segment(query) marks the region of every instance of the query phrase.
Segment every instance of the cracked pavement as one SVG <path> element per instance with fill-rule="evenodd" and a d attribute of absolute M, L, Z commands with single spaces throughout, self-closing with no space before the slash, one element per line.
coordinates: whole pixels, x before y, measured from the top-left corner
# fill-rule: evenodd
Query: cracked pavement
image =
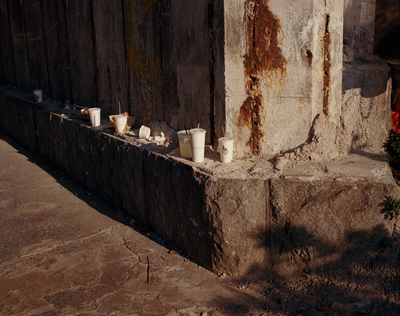
<path fill-rule="evenodd" d="M 251 305 L 253 298 L 252 294 L 237 288 L 182 256 L 170 251 L 152 234 L 143 235 L 126 224 L 130 222 L 100 198 L 71 180 L 66 174 L 39 157 L 33 155 L 0 131 L 0 239 L 0 315 L 211 315 L 230 315 L 234 309 L 239 315 L 243 307 Z"/>

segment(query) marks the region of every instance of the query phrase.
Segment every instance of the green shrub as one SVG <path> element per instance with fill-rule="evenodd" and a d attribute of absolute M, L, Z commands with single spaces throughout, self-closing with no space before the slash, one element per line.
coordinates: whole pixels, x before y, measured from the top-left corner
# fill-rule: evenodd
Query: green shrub
<path fill-rule="evenodd" d="M 388 247 L 392 247 L 393 245 L 393 241 L 391 237 L 387 237 L 383 239 L 382 242 L 382 246 L 386 248 Z"/>
<path fill-rule="evenodd" d="M 385 219 L 392 219 L 399 215 L 400 213 L 400 200 L 396 200 L 391 197 L 385 197 L 385 199 L 383 203 L 382 204 L 383 208 L 381 212 L 385 214 Z"/>
<path fill-rule="evenodd" d="M 389 156 L 389 158 L 398 161 L 400 161 L 400 133 L 398 134 L 391 132 L 390 133 L 388 137 L 383 146 L 385 150 Z"/>

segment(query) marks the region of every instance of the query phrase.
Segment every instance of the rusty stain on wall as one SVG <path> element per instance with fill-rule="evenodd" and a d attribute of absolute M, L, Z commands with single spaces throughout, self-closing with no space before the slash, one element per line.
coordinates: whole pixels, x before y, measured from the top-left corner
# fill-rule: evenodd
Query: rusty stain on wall
<path fill-rule="evenodd" d="M 157 4 L 158 2 L 158 0 L 150 0 L 148 4 L 147 4 L 145 8 L 145 12 L 148 12 L 152 6 L 153 5 Z"/>
<path fill-rule="evenodd" d="M 324 45 L 324 60 L 323 69 L 324 73 L 323 82 L 323 112 L 325 116 L 328 116 L 328 105 L 330 90 L 330 70 L 331 66 L 330 53 L 329 48 L 330 50 L 330 39 L 329 26 L 330 16 L 326 14 L 325 23 L 325 32 L 323 41 Z"/>
<path fill-rule="evenodd" d="M 131 70 L 134 69 L 137 78 L 138 77 L 142 76 L 150 80 L 153 84 L 155 77 L 159 86 L 160 88 L 161 86 L 160 62 L 159 57 L 154 60 L 150 51 L 147 52 L 147 54 L 141 54 L 139 55 L 135 48 L 128 48 L 129 56 L 129 66 Z"/>
<path fill-rule="evenodd" d="M 129 66 L 130 70 L 134 69 L 135 71 L 136 77 L 145 77 L 153 83 L 156 79 L 159 87 L 161 87 L 161 80 L 160 61 L 160 57 L 153 58 L 152 54 L 149 50 L 147 53 L 141 54 L 134 48 L 135 41 L 134 34 L 134 23 L 132 18 L 133 14 L 133 6 L 132 4 L 133 0 L 131 0 L 128 7 L 130 30 L 130 46 L 132 46 L 128 49 L 129 61 Z M 143 11 L 148 12 L 153 5 L 157 4 L 157 0 L 150 0 Z"/>
<path fill-rule="evenodd" d="M 246 85 L 247 95 L 246 99 L 241 106 L 237 125 L 250 127 L 251 134 L 249 139 L 246 144 L 251 150 L 253 154 L 258 154 L 260 150 L 260 142 L 264 136 L 262 129 L 264 118 L 264 109 L 260 78 L 264 78 L 268 84 L 272 84 L 277 78 L 281 85 L 286 73 L 287 60 L 283 57 L 281 50 L 279 36 L 283 36 L 279 19 L 273 14 L 268 5 L 268 0 L 247 0 L 245 3 L 244 22 L 246 27 L 246 53 L 244 57 L 244 61 L 245 75 L 247 79 Z"/>

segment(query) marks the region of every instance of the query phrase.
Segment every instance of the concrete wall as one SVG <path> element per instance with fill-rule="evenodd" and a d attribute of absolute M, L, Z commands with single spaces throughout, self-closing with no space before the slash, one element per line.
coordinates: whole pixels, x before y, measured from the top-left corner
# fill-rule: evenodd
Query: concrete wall
<path fill-rule="evenodd" d="M 89 107 L 100 106 L 104 117 L 118 112 L 120 102 L 122 111 L 129 111 L 131 115 L 136 117 L 136 127 L 154 120 L 165 121 L 176 130 L 199 124 L 207 130 L 207 143 L 213 143 L 216 137 L 216 129 L 222 136 L 224 94 L 223 59 L 223 3 L 219 0 L 200 0 L 194 2 L 190 0 L 119 0 L 115 1 L 61 0 L 46 2 L 35 0 L 26 2 L 6 0 L 0 3 L 1 24 L 3 33 L 0 39 L 0 82 L 14 85 L 27 92 L 37 88 L 43 89 L 45 95 L 54 100 L 67 101 Z"/>
<path fill-rule="evenodd" d="M 391 101 L 392 81 L 390 78 L 390 69 L 388 65 L 384 63 L 362 63 L 356 61 L 351 64 L 345 64 L 343 68 L 343 97 L 342 120 L 343 128 L 347 135 L 349 150 L 351 152 L 356 152 L 361 155 L 383 153 L 383 145 L 388 136 L 388 132 L 391 128 Z"/>
<path fill-rule="evenodd" d="M 288 3 L 276 0 L 256 2 L 256 1 L 225 1 L 225 44 L 226 102 L 227 132 L 235 138 L 238 154 L 259 152 L 273 154 L 292 149 L 307 141 L 312 124 L 317 114 L 323 114 L 336 125 L 339 121 L 341 102 L 341 85 L 343 17 L 343 2 L 315 1 L 292 1 Z M 253 29 L 258 35 L 253 37 Z"/>
<path fill-rule="evenodd" d="M 136 118 L 135 128 L 155 120 L 164 121 L 176 130 L 199 125 L 207 130 L 206 143 L 214 145 L 224 130 L 234 138 L 236 155 L 257 154 L 275 155 L 293 150 L 311 141 L 316 120 L 321 123 L 319 143 L 325 144 L 321 152 L 330 151 L 329 158 L 349 152 L 334 146 L 341 131 L 342 97 L 343 35 L 349 36 L 349 50 L 370 53 L 372 45 L 374 0 L 365 1 L 353 0 L 297 0 L 286 2 L 279 0 L 177 0 L 117 0 L 112 5 L 106 1 L 57 0 L 50 3 L 34 0 L 25 5 L 18 1 L 6 0 L 0 5 L 1 25 L 5 31 L 0 40 L 0 82 L 11 84 L 28 92 L 39 86 L 50 98 L 63 102 L 67 99 L 80 105 L 101 107 L 104 117 L 118 112 L 118 104 Z"/>

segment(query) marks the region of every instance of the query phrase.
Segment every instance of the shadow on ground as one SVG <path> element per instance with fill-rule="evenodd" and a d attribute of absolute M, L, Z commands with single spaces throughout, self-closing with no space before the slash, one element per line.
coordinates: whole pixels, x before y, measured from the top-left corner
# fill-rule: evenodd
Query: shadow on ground
<path fill-rule="evenodd" d="M 71 178 L 69 174 L 46 159 L 39 154 L 35 154 L 23 147 L 10 136 L 0 130 L 0 138 L 5 141 L 15 149 L 18 153 L 23 155 L 27 158 L 29 162 L 33 163 L 39 167 L 57 181 L 58 184 L 73 194 L 82 201 L 97 211 L 97 212 L 110 218 L 117 222 L 130 227 L 134 230 L 167 248 L 180 252 L 181 251 L 168 242 L 161 239 L 158 235 L 151 231 L 151 228 L 145 224 L 128 216 L 118 207 L 104 198 L 99 196 L 91 190 L 80 183 Z"/>
<path fill-rule="evenodd" d="M 317 239 L 302 227 L 291 227 L 290 230 L 297 230 L 297 235 L 305 236 L 301 247 L 297 247 L 292 243 L 286 243 L 289 247 L 283 246 L 279 255 L 271 255 L 271 262 L 277 262 L 282 261 L 287 263 L 285 269 L 277 269 L 273 266 L 267 267 L 253 266 L 249 273 L 243 277 L 230 279 L 237 287 L 239 291 L 251 290 L 254 294 L 250 295 L 254 302 L 253 306 L 245 307 L 237 305 L 233 302 L 226 302 L 226 306 L 232 306 L 225 311 L 231 315 L 383 315 L 400 315 L 400 243 L 399 238 L 393 238 L 393 243 L 391 247 L 385 247 L 381 244 L 374 244 L 377 235 L 390 234 L 380 225 L 369 231 L 364 230 L 348 232 L 343 244 L 334 246 L 325 240 Z M 367 305 L 349 314 L 339 312 L 341 304 L 352 304 Z M 320 266 L 309 266 L 311 261 L 318 262 L 328 262 Z M 259 234 L 256 238 L 263 241 L 263 236 Z M 363 248 L 366 243 L 374 246 Z M 293 274 L 286 274 L 289 268 Z M 265 247 L 261 241 L 259 247 Z M 327 239 L 329 239 L 329 231 L 327 231 Z M 397 233 L 392 236 L 396 237 Z"/>

